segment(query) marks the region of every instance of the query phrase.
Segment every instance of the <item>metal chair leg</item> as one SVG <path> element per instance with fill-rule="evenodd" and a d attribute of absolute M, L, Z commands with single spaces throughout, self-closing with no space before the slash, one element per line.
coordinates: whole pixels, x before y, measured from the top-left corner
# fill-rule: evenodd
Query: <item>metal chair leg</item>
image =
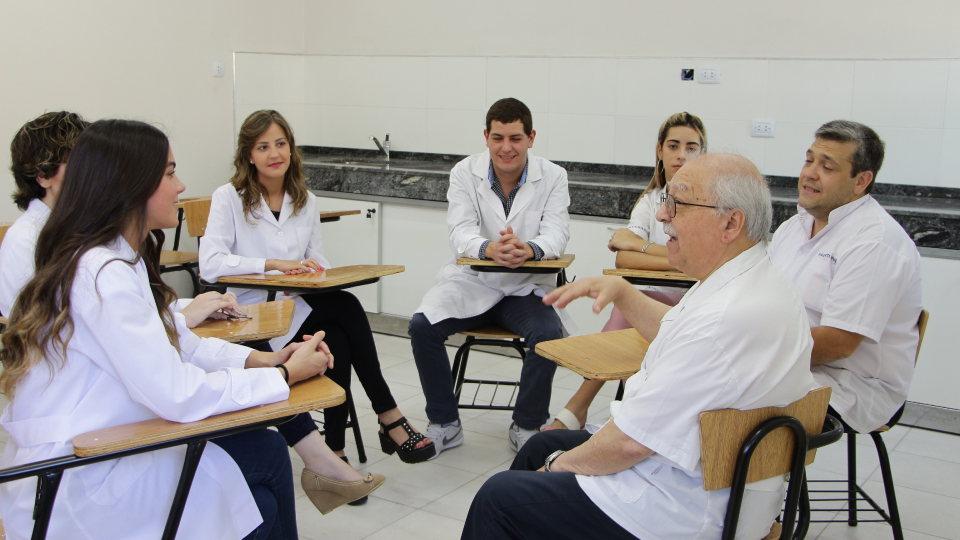
<path fill-rule="evenodd" d="M 856 469 L 857 471 L 856 456 L 856 432 L 847 432 L 847 439 L 848 475 L 847 483 L 848 499 L 848 526 L 858 526 L 857 503 L 857 498 L 858 490 Z"/>
<path fill-rule="evenodd" d="M 900 517 L 888 454 L 880 433 L 872 431 L 871 436 L 875 444 L 878 453 L 884 485 L 890 524 L 893 530 L 894 540 L 903 540 L 903 535 Z"/>
<path fill-rule="evenodd" d="M 207 440 L 188 443 L 184 464 L 179 482 L 174 498 L 172 507 L 162 536 L 162 540 L 174 540 L 179 526 L 192 483 Z"/>
<path fill-rule="evenodd" d="M 37 490 L 33 517 L 34 521 L 34 526 L 31 538 L 34 540 L 43 540 L 46 536 L 53 507 L 63 472 L 63 468 L 51 471 L 45 472 L 38 476 Z"/>
<path fill-rule="evenodd" d="M 360 463 L 367 463 L 367 458 L 362 439 L 362 437 L 355 407 L 351 392 L 347 390 L 348 418 L 352 428 L 358 452 L 358 456 Z"/>

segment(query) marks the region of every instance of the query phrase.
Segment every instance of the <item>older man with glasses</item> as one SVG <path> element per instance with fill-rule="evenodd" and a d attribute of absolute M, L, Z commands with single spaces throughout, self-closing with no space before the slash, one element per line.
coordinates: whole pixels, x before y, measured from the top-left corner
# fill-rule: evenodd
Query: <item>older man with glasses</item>
<path fill-rule="evenodd" d="M 702 486 L 698 416 L 702 411 L 728 408 L 747 409 L 786 405 L 801 398 L 816 386 L 809 370 L 812 341 L 803 305 L 788 278 L 767 258 L 766 241 L 772 217 L 769 191 L 761 174 L 746 158 L 714 153 L 685 164 L 668 184 L 657 217 L 670 239 L 667 245 L 670 263 L 699 281 L 673 309 L 647 297 L 619 278 L 603 277 L 580 280 L 546 295 L 544 302 L 561 308 L 580 296 L 593 298 L 596 313 L 612 302 L 651 344 L 639 372 L 628 380 L 623 401 L 611 404 L 611 420 L 598 429 L 546 431 L 532 438 L 514 460 L 511 470 L 499 473 L 486 482 L 473 501 L 462 538 L 622 538 L 665 539 L 719 536 L 730 490 L 705 491 Z M 785 491 L 783 476 L 749 484 L 744 496 L 739 531 L 746 538 L 763 538 L 779 512 Z"/>

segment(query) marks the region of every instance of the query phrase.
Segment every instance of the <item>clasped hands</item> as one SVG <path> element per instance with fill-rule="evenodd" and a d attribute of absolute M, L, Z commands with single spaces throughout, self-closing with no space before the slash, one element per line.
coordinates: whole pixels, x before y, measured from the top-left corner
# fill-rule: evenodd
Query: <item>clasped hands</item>
<path fill-rule="evenodd" d="M 525 261 L 534 257 L 534 253 L 532 247 L 528 244 L 520 240 L 513 232 L 512 226 L 508 226 L 505 230 L 500 231 L 501 237 L 496 241 L 492 241 L 487 245 L 484 257 L 494 260 L 498 264 L 509 268 L 514 269 L 522 265 Z"/>

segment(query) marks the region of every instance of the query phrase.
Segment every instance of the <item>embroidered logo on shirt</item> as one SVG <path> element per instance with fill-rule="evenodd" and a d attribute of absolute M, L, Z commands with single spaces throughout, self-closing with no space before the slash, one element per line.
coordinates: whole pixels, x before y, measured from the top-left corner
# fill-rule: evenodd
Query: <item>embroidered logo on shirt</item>
<path fill-rule="evenodd" d="M 827 253 L 818 253 L 818 256 L 829 259 L 834 265 L 838 262 L 836 258 L 831 254 Z"/>

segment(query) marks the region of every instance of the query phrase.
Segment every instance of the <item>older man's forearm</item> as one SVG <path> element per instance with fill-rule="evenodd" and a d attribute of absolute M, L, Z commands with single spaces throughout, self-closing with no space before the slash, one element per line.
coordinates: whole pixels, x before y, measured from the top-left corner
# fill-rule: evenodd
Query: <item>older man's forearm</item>
<path fill-rule="evenodd" d="M 613 474 L 626 470 L 652 455 L 653 451 L 626 435 L 611 421 L 584 443 L 558 457 L 551 465 L 551 472 L 572 472 L 578 474 L 599 476 Z"/>
<path fill-rule="evenodd" d="M 648 342 L 652 342 L 658 335 L 661 321 L 671 307 L 651 298 L 630 286 L 630 290 L 614 301 L 616 306 L 627 320 Z"/>

